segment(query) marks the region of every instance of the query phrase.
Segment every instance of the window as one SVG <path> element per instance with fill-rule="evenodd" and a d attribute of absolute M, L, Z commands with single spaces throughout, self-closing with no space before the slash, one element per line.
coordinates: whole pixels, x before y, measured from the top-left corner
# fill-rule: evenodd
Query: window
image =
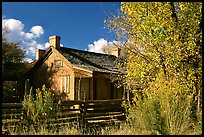
<path fill-rule="evenodd" d="M 67 93 L 67 95 L 70 91 L 70 76 L 66 75 L 68 76 L 61 76 L 60 79 L 60 84 L 61 88 L 60 89 L 60 93 Z"/>
<path fill-rule="evenodd" d="M 54 60 L 54 64 L 55 68 L 59 68 L 63 66 L 63 62 L 60 60 Z"/>

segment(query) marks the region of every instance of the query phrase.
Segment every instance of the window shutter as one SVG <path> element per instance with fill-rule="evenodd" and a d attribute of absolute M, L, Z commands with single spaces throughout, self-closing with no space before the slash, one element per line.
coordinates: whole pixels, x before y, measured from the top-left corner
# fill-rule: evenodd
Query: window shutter
<path fill-rule="evenodd" d="M 60 77 L 60 93 L 63 93 L 63 77 Z"/>
<path fill-rule="evenodd" d="M 64 76 L 64 93 L 66 93 L 67 89 L 67 76 Z"/>
<path fill-rule="evenodd" d="M 67 76 L 67 93 L 70 93 L 70 76 Z"/>

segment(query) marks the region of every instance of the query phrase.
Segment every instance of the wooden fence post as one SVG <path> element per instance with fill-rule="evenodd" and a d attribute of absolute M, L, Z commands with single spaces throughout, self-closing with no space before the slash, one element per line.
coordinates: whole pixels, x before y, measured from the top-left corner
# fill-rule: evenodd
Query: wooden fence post
<path fill-rule="evenodd" d="M 86 124 L 85 119 L 85 101 L 83 101 L 80 106 L 80 110 L 81 116 L 79 122 L 80 122 L 79 125 L 82 130 L 83 130 Z"/>

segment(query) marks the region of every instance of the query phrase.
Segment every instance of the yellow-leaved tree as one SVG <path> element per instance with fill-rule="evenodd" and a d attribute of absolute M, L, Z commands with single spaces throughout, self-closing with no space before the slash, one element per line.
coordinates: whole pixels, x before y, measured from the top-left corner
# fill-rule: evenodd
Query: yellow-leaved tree
<path fill-rule="evenodd" d="M 128 58 L 124 65 L 127 72 L 125 79 L 128 90 L 133 93 L 133 103 L 137 109 L 137 117 L 136 119 L 143 114 L 143 120 L 146 120 L 145 129 L 155 131 L 161 134 L 181 134 L 190 129 L 193 123 L 201 123 L 202 97 L 202 2 L 122 2 L 119 13 L 118 15 L 114 15 L 106 20 L 106 27 L 114 31 L 118 38 L 120 40 L 124 42 L 123 48 L 125 48 L 128 52 Z M 148 123 L 147 118 L 153 127 L 148 128 L 147 123 Z M 151 110 L 154 115 L 147 116 Z M 147 111 L 143 111 L 145 106 Z"/>

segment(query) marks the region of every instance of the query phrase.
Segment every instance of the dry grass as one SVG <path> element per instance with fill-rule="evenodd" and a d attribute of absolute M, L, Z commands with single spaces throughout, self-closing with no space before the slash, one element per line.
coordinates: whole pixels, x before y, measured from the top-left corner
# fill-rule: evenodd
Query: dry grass
<path fill-rule="evenodd" d="M 53 127 L 49 129 L 44 126 L 41 126 L 37 127 L 37 129 L 32 126 L 28 127 L 16 127 L 9 130 L 8 131 L 10 135 L 158 135 L 161 133 L 157 132 L 153 132 L 150 130 L 142 129 L 135 126 L 131 126 L 130 124 L 125 123 L 121 123 L 120 126 L 108 126 L 102 127 L 94 125 L 86 128 L 84 131 L 80 130 L 77 126 L 71 125 L 65 125 L 58 128 L 54 127 Z M 191 130 L 187 130 L 184 134 L 195 135 L 202 134 L 202 131 L 198 131 L 196 126 L 194 126 Z"/>

